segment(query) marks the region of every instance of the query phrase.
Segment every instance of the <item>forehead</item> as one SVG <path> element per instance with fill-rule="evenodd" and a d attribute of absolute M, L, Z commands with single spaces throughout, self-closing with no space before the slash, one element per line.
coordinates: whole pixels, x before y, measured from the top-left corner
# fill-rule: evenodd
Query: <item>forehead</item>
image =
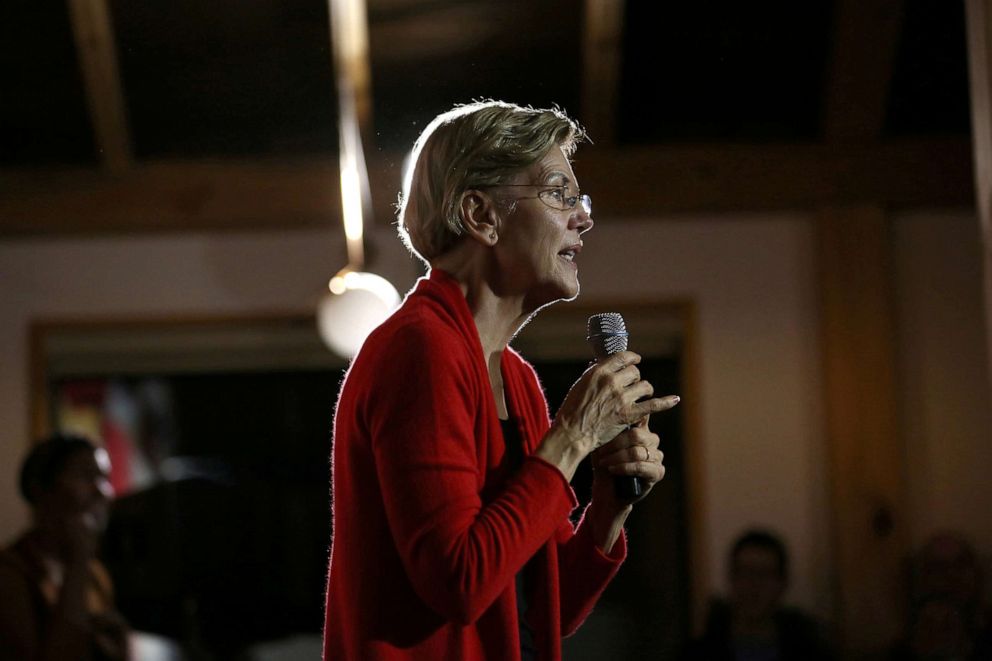
<path fill-rule="evenodd" d="M 82 450 L 75 452 L 66 460 L 61 472 L 62 474 L 85 475 L 96 473 L 107 473 L 109 470 L 109 458 L 105 450 L 99 447 L 96 451 Z"/>
<path fill-rule="evenodd" d="M 744 565 L 749 566 L 772 566 L 777 567 L 778 563 L 778 557 L 776 553 L 770 549 L 762 547 L 752 546 L 744 546 L 737 554 L 735 558 L 735 565 L 740 566 Z"/>
<path fill-rule="evenodd" d="M 561 146 L 555 145 L 548 150 L 540 159 L 531 166 L 530 170 L 531 174 L 543 180 L 551 179 L 553 175 L 557 175 L 571 182 L 575 182 L 575 176 L 570 163 L 562 151 Z"/>

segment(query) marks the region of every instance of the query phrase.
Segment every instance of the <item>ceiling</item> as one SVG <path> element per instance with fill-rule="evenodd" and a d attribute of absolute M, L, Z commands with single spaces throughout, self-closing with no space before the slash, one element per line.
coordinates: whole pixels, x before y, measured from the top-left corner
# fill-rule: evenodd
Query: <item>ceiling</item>
<path fill-rule="evenodd" d="M 804 207 L 869 201 L 891 206 L 971 203 L 968 82 L 963 3 L 926 0 L 834 0 L 668 3 L 639 0 L 368 0 L 373 114 L 366 146 L 379 221 L 388 222 L 404 154 L 427 121 L 455 103 L 490 97 L 539 106 L 558 104 L 586 124 L 596 145 L 579 152 L 578 173 L 613 214 Z M 0 74 L 4 89 L 0 113 L 0 235 L 305 227 L 325 222 L 336 210 L 337 103 L 331 60 L 326 0 L 7 0 L 0 11 Z"/>

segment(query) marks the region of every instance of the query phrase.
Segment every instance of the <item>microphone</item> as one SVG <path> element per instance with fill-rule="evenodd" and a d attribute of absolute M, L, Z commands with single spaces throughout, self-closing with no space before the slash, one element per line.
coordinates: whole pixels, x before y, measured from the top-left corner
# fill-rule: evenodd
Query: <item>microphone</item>
<path fill-rule="evenodd" d="M 592 348 L 594 355 L 598 361 L 617 353 L 627 350 L 629 334 L 626 329 L 624 321 L 620 314 L 613 312 L 592 315 L 588 320 L 587 327 L 587 340 Z M 626 500 L 632 500 L 641 496 L 644 491 L 641 479 L 635 476 L 616 476 L 614 480 L 614 486 L 617 497 Z"/>

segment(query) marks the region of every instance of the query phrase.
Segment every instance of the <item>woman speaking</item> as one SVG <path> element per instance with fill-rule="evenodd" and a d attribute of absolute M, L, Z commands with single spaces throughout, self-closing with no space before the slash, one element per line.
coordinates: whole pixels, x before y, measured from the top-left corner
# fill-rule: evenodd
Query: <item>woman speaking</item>
<path fill-rule="evenodd" d="M 499 102 L 482 102 L 458 107 L 435 118 L 418 139 L 399 211 L 399 231 L 407 246 L 430 267 L 400 308 L 369 336 L 347 373 L 336 409 L 332 465 L 333 529 L 324 641 L 324 659 L 560 659 L 561 637 L 576 631 L 625 557 L 624 523 L 634 504 L 614 495 L 613 476 L 638 476 L 648 491 L 664 474 L 658 437 L 647 429 L 647 416 L 676 405 L 678 397 L 653 398 L 653 387 L 639 377 L 639 355 L 625 350 L 593 365 L 574 384 L 553 421 L 535 372 L 507 344 L 542 306 L 576 297 L 582 237 L 592 226 L 590 196 L 581 193 L 568 159 L 583 136 L 581 129 L 559 110 L 536 110 Z M 577 527 L 568 518 L 577 503 L 569 483 L 579 463 L 590 454 L 595 465 L 592 499 Z"/>

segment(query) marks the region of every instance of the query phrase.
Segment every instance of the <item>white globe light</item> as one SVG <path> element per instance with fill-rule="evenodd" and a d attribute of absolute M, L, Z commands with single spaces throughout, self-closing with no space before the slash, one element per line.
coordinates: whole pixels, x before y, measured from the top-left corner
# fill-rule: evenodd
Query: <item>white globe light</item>
<path fill-rule="evenodd" d="M 355 355 L 370 332 L 387 318 L 399 304 L 400 297 L 396 289 L 385 279 L 372 273 L 349 272 L 332 279 L 330 292 L 323 297 L 318 305 L 317 314 L 318 330 L 323 340 L 331 350 L 345 358 L 350 358 Z"/>

